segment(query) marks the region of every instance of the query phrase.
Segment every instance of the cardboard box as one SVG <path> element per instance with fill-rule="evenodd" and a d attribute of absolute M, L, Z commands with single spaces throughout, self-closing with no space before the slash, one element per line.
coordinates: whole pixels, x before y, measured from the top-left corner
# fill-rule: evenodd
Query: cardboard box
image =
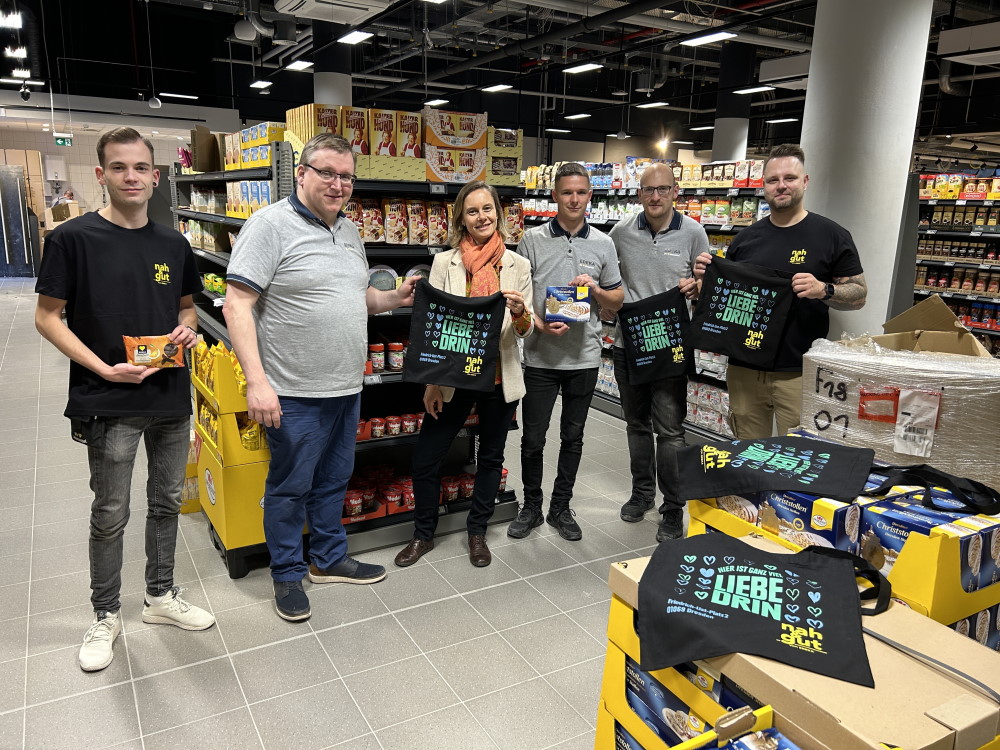
<path fill-rule="evenodd" d="M 725 675 L 758 701 L 768 704 L 784 720 L 775 724 L 793 741 L 806 748 L 825 747 L 831 750 L 876 749 L 881 741 L 912 750 L 976 750 L 995 740 L 1000 730 L 1000 708 L 960 682 L 866 634 L 865 643 L 876 687 L 866 688 L 802 670 L 769 659 L 737 653 L 704 661 L 714 670 Z M 892 604 L 885 614 L 865 618 L 864 627 L 952 666 L 1000 691 L 1000 655 L 899 604 Z M 611 564 L 608 583 L 614 594 L 609 621 L 609 639 L 630 656 L 638 656 L 638 639 L 634 627 L 633 611 L 638 605 L 638 584 L 649 558 Z M 780 547 L 766 540 L 746 538 L 749 543 L 771 552 L 782 552 Z"/>
<path fill-rule="evenodd" d="M 426 145 L 426 179 L 431 182 L 466 183 L 485 178 L 487 158 L 485 149 L 469 149 L 440 147 L 433 145 Z"/>
<path fill-rule="evenodd" d="M 424 108 L 421 112 L 424 119 L 424 142 L 426 146 L 436 146 L 441 148 L 470 149 L 487 149 L 487 114 L 452 112 L 431 108 Z M 430 162 L 429 153 L 427 157 Z"/>
<path fill-rule="evenodd" d="M 286 111 L 286 132 L 292 132 L 303 144 L 319 133 L 340 133 L 340 109 L 338 105 L 311 103 Z"/>
<path fill-rule="evenodd" d="M 342 134 L 350 143 L 353 151 L 359 155 L 366 156 L 371 154 L 371 144 L 368 138 L 368 109 L 342 106 L 340 112 Z"/>
<path fill-rule="evenodd" d="M 506 156 L 520 159 L 523 155 L 523 129 L 504 129 L 488 126 L 487 151 L 490 156 Z"/>
<path fill-rule="evenodd" d="M 421 114 L 399 111 L 397 115 L 396 124 L 396 155 L 402 157 L 419 158 L 423 157 L 422 122 Z"/>
<path fill-rule="evenodd" d="M 590 288 L 585 286 L 580 287 L 562 286 L 548 286 L 546 290 L 545 309 L 545 322 L 561 322 L 570 324 L 589 321 L 591 316 L 591 301 Z"/>

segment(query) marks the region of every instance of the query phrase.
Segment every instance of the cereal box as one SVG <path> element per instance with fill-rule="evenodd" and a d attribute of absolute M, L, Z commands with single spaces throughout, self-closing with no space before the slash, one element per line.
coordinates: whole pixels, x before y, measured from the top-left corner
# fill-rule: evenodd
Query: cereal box
<path fill-rule="evenodd" d="M 421 130 L 422 119 L 420 113 L 397 112 L 396 155 L 406 157 L 423 157 Z"/>
<path fill-rule="evenodd" d="M 429 236 L 427 211 L 424 201 L 416 199 L 411 199 L 406 201 L 406 208 L 408 221 L 407 226 L 410 244 L 427 245 Z"/>
<path fill-rule="evenodd" d="M 340 111 L 343 135 L 350 143 L 353 151 L 360 155 L 367 155 L 371 154 L 370 142 L 368 138 L 368 109 L 343 106 Z"/>
<path fill-rule="evenodd" d="M 371 154 L 379 156 L 397 156 L 396 141 L 397 137 L 396 132 L 397 114 L 396 110 L 370 109 L 368 113 L 369 121 L 369 142 L 371 146 Z"/>
<path fill-rule="evenodd" d="M 435 201 L 427 203 L 428 245 L 446 245 L 449 231 L 449 213 L 445 203 Z"/>
<path fill-rule="evenodd" d="M 572 323 L 589 321 L 591 314 L 591 297 L 589 287 L 583 286 L 578 287 L 566 286 L 548 286 L 546 291 L 545 308 L 545 322 L 555 322 Z"/>
<path fill-rule="evenodd" d="M 408 229 L 408 217 L 407 202 L 401 198 L 387 198 L 382 200 L 382 214 L 384 219 L 385 233 L 385 241 L 389 244 L 408 244 L 409 240 Z"/>

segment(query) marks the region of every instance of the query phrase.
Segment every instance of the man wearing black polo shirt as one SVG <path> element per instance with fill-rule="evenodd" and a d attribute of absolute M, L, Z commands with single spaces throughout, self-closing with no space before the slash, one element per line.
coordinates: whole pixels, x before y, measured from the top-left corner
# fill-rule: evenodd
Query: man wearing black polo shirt
<path fill-rule="evenodd" d="M 184 368 L 168 369 L 131 365 L 127 361 L 122 335 L 166 335 L 175 347 L 192 348 L 195 344 L 197 318 L 192 295 L 201 288 L 190 246 L 178 232 L 154 224 L 147 216 L 147 204 L 159 179 L 150 142 L 132 128 L 117 128 L 101 136 L 97 148 L 97 181 L 108 191 L 109 206 L 69 221 L 49 234 L 36 288 L 38 296 L 35 318 L 37 330 L 71 360 L 68 403 L 64 414 L 72 420 L 74 438 L 87 444 L 94 500 L 91 506 L 89 553 L 94 618 L 78 655 L 84 671 L 98 671 L 112 663 L 114 642 L 121 631 L 119 612 L 124 530 L 128 521 L 132 472 L 139 441 L 144 440 L 148 464 L 145 546 L 146 551 L 144 623 L 171 624 L 186 630 L 205 630 L 216 622 L 211 614 L 182 600 L 173 582 L 174 558 L 182 487 L 189 444 L 191 405 L 189 372 Z M 65 308 L 66 324 L 60 318 Z"/>
<path fill-rule="evenodd" d="M 803 150 L 796 144 L 777 145 L 770 153 L 764 167 L 764 197 L 771 210 L 770 215 L 737 234 L 726 256 L 730 260 L 749 263 L 793 274 L 792 287 L 797 299 L 791 310 L 773 371 L 763 371 L 735 360 L 729 361 L 727 381 L 729 394 L 731 427 L 738 438 L 749 439 L 772 436 L 775 421 L 778 435 L 783 435 L 800 422 L 802 358 L 815 340 L 827 336 L 829 328 L 829 310 L 860 310 L 866 302 L 867 288 L 858 251 L 849 231 L 827 218 L 805 210 L 802 202 L 810 179 L 805 170 Z M 695 274 L 700 279 L 712 257 L 707 253 L 696 259 Z"/>

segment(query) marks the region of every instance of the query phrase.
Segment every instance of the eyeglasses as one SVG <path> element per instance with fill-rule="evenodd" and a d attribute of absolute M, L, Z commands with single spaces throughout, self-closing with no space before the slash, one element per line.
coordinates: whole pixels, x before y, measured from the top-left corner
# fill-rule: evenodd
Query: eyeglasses
<path fill-rule="evenodd" d="M 325 182 L 333 182 L 339 179 L 340 183 L 345 183 L 349 185 L 353 185 L 357 179 L 356 175 L 337 173 L 327 170 L 318 169 L 309 164 L 303 163 L 302 165 L 316 172 L 319 178 Z"/>
<path fill-rule="evenodd" d="M 676 187 L 676 185 L 662 185 L 660 186 L 643 186 L 641 189 L 642 193 L 647 196 L 651 196 L 655 193 L 662 195 L 666 195 Z"/>

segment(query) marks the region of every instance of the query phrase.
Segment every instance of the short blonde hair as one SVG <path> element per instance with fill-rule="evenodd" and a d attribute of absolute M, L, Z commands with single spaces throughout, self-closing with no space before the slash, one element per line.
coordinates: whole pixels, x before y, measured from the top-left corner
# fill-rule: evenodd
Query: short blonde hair
<path fill-rule="evenodd" d="M 506 243 L 509 237 L 506 219 L 497 191 L 494 187 L 481 180 L 477 180 L 466 184 L 459 192 L 455 200 L 448 240 L 449 244 L 452 248 L 457 248 L 468 233 L 463 221 L 464 205 L 468 195 L 478 190 L 487 190 L 493 198 L 496 214 L 496 231 L 500 234 L 502 241 Z"/>

